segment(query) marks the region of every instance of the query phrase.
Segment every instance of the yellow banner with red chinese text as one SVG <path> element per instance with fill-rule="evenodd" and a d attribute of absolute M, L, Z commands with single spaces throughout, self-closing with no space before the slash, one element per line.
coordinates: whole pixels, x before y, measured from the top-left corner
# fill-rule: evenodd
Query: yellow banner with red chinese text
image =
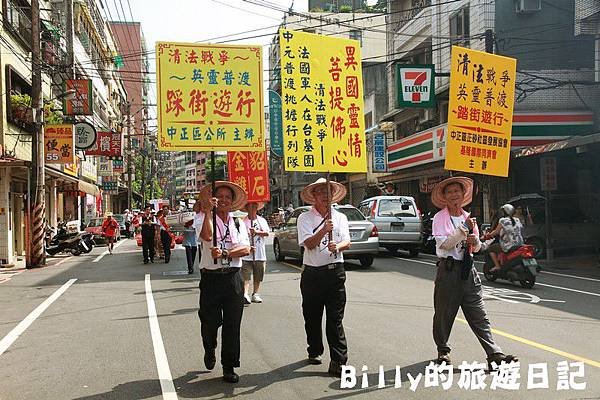
<path fill-rule="evenodd" d="M 44 129 L 44 156 L 46 164 L 67 164 L 75 162 L 73 124 L 61 124 L 59 125 L 46 125 Z"/>
<path fill-rule="evenodd" d="M 445 169 L 487 175 L 508 177 L 513 114 L 515 97 L 516 59 L 505 57 L 453 45 L 451 53 L 451 63 L 447 138 L 446 143 L 446 152 Z"/>
<path fill-rule="evenodd" d="M 279 30 L 281 67 L 283 138 L 285 171 L 356 172 L 367 172 L 367 167 L 364 116 L 363 88 L 360 43 L 355 40 L 331 37 L 288 30 Z"/>
<path fill-rule="evenodd" d="M 158 149 L 164 151 L 197 151 L 250 150 L 257 151 L 265 149 L 263 96 L 262 50 L 260 46 L 239 46 L 156 42 L 158 126 Z"/>

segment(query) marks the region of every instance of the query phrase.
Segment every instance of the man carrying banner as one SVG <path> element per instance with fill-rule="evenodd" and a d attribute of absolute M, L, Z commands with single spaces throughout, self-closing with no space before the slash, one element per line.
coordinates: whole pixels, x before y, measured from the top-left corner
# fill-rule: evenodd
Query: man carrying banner
<path fill-rule="evenodd" d="M 251 254 L 242 258 L 242 272 L 244 280 L 244 298 L 246 304 L 255 303 L 262 303 L 262 299 L 259 293 L 260 285 L 263 280 L 266 268 L 266 238 L 269 234 L 270 229 L 266 220 L 262 216 L 257 215 L 257 211 L 265 207 L 265 202 L 248 202 L 242 210 L 249 214 L 243 219 L 250 236 Z M 253 278 L 253 293 L 251 297 L 249 293 L 250 281 L 251 275 Z"/>
<path fill-rule="evenodd" d="M 204 209 L 197 214 L 197 223 L 201 223 L 200 238 L 202 245 L 200 268 L 201 277 L 199 285 L 200 295 L 198 312 L 201 324 L 201 333 L 205 352 L 204 362 L 207 369 L 212 370 L 216 362 L 215 350 L 217 345 L 217 334 L 219 326 L 222 326 L 221 362 L 223 367 L 223 378 L 226 382 L 235 383 L 239 381 L 239 377 L 233 369 L 240 366 L 240 328 L 244 305 L 243 281 L 241 272 L 242 258 L 250 253 L 250 248 L 246 225 L 234 217 L 232 211 L 240 209 L 246 203 L 247 195 L 239 185 L 224 181 L 215 181 L 215 197 L 211 196 L 212 189 L 211 185 L 204 186 L 199 193 L 201 204 L 205 205 Z M 216 207 L 216 226 L 213 226 L 213 211 L 212 207 Z M 217 246 L 213 246 L 213 234 L 216 235 Z"/>
<path fill-rule="evenodd" d="M 346 194 L 346 189 L 341 183 L 329 182 L 330 198 L 328 192 L 327 182 L 323 177 L 303 189 L 301 196 L 303 202 L 314 205 L 310 210 L 300 215 L 297 221 L 299 244 L 304 247 L 303 260 L 303 271 L 301 277 L 302 306 L 308 345 L 308 363 L 321 365 L 323 350 L 321 322 L 324 308 L 326 312 L 326 333 L 331 359 L 328 372 L 334 376 L 341 376 L 341 366 L 347 363 L 347 345 L 342 321 L 346 302 L 344 261 L 342 252 L 350 247 L 350 238 L 348 221 L 345 215 L 334 210 L 330 205 L 343 199 Z"/>

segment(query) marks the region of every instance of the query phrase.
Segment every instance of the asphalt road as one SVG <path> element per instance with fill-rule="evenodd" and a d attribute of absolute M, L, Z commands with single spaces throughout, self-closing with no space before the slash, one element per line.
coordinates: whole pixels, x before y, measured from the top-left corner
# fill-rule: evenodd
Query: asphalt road
<path fill-rule="evenodd" d="M 307 365 L 299 283 L 300 273 L 297 260 L 278 263 L 270 259 L 262 292 L 264 303 L 246 306 L 242 323 L 242 353 L 239 384 L 222 383 L 219 363 L 213 372 L 204 370 L 198 316 L 198 274 L 187 276 L 183 249 L 176 250 L 170 264 L 141 264 L 141 252 L 133 240 L 122 241 L 112 256 L 105 253 L 105 247 L 97 247 L 90 255 L 64 258 L 47 268 L 19 273 L 0 273 L 0 399 L 171 399 L 240 397 L 250 399 L 387 399 L 392 398 L 509 399 L 600 399 L 600 279 L 579 276 L 577 270 L 540 275 L 535 288 L 528 290 L 512 284 L 483 282 L 486 306 L 497 340 L 505 352 L 520 356 L 519 390 L 491 389 L 493 377 L 486 374 L 484 390 L 461 390 L 459 363 L 485 362 L 485 354 L 459 312 L 451 337 L 454 368 L 452 385 L 447 391 L 439 384 L 428 388 L 423 375 L 411 390 L 411 377 L 415 379 L 436 355 L 431 333 L 434 267 L 432 258 L 424 256 L 414 259 L 384 256 L 376 259 L 373 268 L 360 269 L 358 263 L 348 262 L 347 285 L 348 300 L 344 322 L 349 346 L 350 364 L 357 369 L 357 382 L 353 388 L 340 389 L 340 380 L 327 376 L 328 351 L 321 366 Z M 584 377 L 572 377 L 573 383 L 587 382 L 584 390 L 557 390 L 557 366 L 560 361 L 582 362 Z M 548 388 L 528 389 L 529 366 L 545 362 L 548 372 Z M 400 379 L 396 379 L 396 366 L 400 368 Z M 367 368 L 365 381 L 362 376 L 363 366 Z M 384 378 L 380 383 L 380 365 Z"/>

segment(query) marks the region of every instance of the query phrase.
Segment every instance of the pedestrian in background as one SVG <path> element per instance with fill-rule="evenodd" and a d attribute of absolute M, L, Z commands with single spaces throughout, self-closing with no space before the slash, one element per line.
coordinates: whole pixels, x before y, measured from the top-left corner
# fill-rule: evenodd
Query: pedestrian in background
<path fill-rule="evenodd" d="M 187 262 L 188 274 L 194 274 L 194 264 L 196 256 L 198 246 L 196 230 L 193 225 L 194 225 L 194 218 L 184 223 L 183 241 L 183 245 L 185 249 Z"/>
<path fill-rule="evenodd" d="M 212 189 L 210 184 L 200 190 L 200 197 L 206 206 L 199 218 L 202 222 L 201 234 L 202 254 L 200 265 L 201 278 L 199 283 L 200 295 L 198 312 L 201 324 L 201 331 L 204 350 L 204 362 L 207 369 L 212 370 L 216 362 L 215 350 L 217 345 L 218 328 L 222 325 L 221 361 L 223 368 L 223 378 L 226 382 L 235 383 L 239 381 L 239 377 L 233 369 L 240 366 L 240 330 L 244 306 L 243 281 L 241 273 L 242 257 L 249 254 L 250 248 L 246 225 L 234 217 L 232 211 L 237 210 L 244 206 L 247 200 L 247 195 L 239 185 L 224 181 L 215 181 L 215 198 L 211 197 Z M 216 207 L 216 226 L 213 226 L 213 207 Z M 216 235 L 217 247 L 213 247 L 213 231 Z"/>
<path fill-rule="evenodd" d="M 143 214 L 140 212 L 141 224 L 139 225 L 141 228 L 142 244 L 143 256 L 143 260 L 144 264 L 148 264 L 148 262 L 154 263 L 155 251 L 155 245 L 156 223 L 155 219 L 151 212 L 151 207 L 146 207 Z"/>
<path fill-rule="evenodd" d="M 101 228 L 103 236 L 106 238 L 108 249 L 111 255 L 114 247 L 114 242 L 116 238 L 119 229 L 119 225 L 117 221 L 113 217 L 113 212 L 106 212 L 106 218 L 103 223 Z"/>
<path fill-rule="evenodd" d="M 263 281 L 266 268 L 266 238 L 269 234 L 269 226 L 266 220 L 261 216 L 256 213 L 265 207 L 265 202 L 249 202 L 244 206 L 243 210 L 249 214 L 243 219 L 250 236 L 250 240 L 251 250 L 249 255 L 242 258 L 242 274 L 244 281 L 244 298 L 246 304 L 255 303 L 262 303 L 262 298 L 259 293 L 261 281 Z M 251 297 L 249 291 L 251 276 L 253 279 L 253 293 Z"/>
<path fill-rule="evenodd" d="M 160 217 L 158 218 L 158 222 L 160 230 L 160 241 L 162 245 L 164 256 L 165 263 L 169 263 L 171 254 L 171 244 L 173 239 L 173 235 L 171 229 L 169 225 L 166 221 L 166 217 L 169 212 L 168 206 L 164 206 L 161 213 Z"/>
<path fill-rule="evenodd" d="M 305 187 L 300 194 L 304 202 L 313 206 L 310 210 L 301 214 L 297 219 L 298 239 L 300 246 L 304 246 L 303 261 L 303 269 L 300 285 L 302 296 L 302 307 L 308 346 L 308 362 L 312 364 L 321 364 L 324 349 L 322 339 L 322 318 L 324 308 L 326 313 L 326 335 L 329 346 L 331 360 L 329 365 L 328 374 L 338 377 L 341 375 L 341 366 L 348 362 L 347 345 L 342 321 L 344 315 L 346 300 L 345 282 L 346 278 L 344 264 L 343 251 L 350 248 L 350 237 L 348 221 L 345 215 L 333 209 L 328 202 L 327 181 L 320 177 L 317 181 Z M 330 181 L 331 203 L 337 203 L 345 197 L 346 189 L 342 184 Z"/>
<path fill-rule="evenodd" d="M 471 253 L 478 251 L 481 247 L 478 228 L 475 220 L 462 208 L 472 202 L 473 188 L 473 180 L 466 177 L 451 177 L 437 184 L 432 191 L 431 199 L 433 204 L 441 210 L 433 217 L 432 232 L 436 242 L 436 252 L 438 259 L 434 293 L 433 337 L 438 351 L 437 363 L 451 364 L 448 341 L 457 312 L 461 308 L 469 325 L 487 354 L 487 358 L 490 369 L 502 362 L 519 361 L 516 357 L 504 354 L 493 338 L 490 323 L 485 310 L 483 301 L 481 281 L 474 265 Z"/>
<path fill-rule="evenodd" d="M 156 211 L 155 218 L 156 223 L 155 228 L 155 247 L 158 259 L 164 259 L 164 250 L 161 239 L 161 228 L 159 223 L 158 222 L 160 218 L 161 218 L 163 214 L 162 210 Z"/>

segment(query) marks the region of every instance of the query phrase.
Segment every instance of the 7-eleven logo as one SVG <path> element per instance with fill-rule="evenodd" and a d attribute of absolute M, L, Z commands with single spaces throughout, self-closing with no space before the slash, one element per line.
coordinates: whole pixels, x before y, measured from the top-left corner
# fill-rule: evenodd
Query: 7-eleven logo
<path fill-rule="evenodd" d="M 401 84 L 399 88 L 402 92 L 402 99 L 405 106 L 412 104 L 416 104 L 428 102 L 432 99 L 433 83 L 433 72 L 432 68 L 424 67 L 400 67 L 399 70 L 400 74 Z"/>

